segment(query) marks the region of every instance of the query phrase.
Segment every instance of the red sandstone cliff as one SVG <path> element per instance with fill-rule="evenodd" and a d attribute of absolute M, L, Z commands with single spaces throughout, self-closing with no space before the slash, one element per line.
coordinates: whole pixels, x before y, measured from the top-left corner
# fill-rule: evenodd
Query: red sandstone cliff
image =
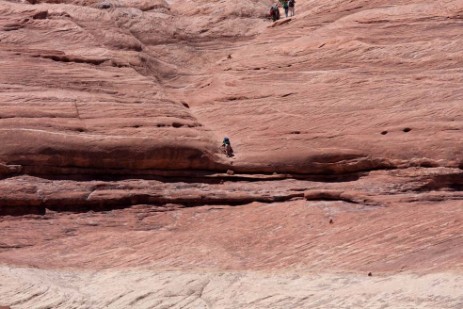
<path fill-rule="evenodd" d="M 462 51 L 463 1 L 297 0 L 296 17 L 273 23 L 266 18 L 271 1 L 129 0 L 33 0 L 0 2 L 0 268 L 0 303 L 24 309 L 37 306 L 66 307 L 72 302 L 80 307 L 147 308 L 172 305 L 199 308 L 312 308 L 367 307 L 460 308 L 462 281 L 461 229 L 463 198 L 463 124 Z M 218 148 L 224 135 L 230 137 L 236 156 L 228 159 Z M 417 293 L 397 284 L 400 280 L 432 292 Z M 358 278 L 370 272 L 386 277 L 379 279 Z M 113 282 L 138 288 L 114 289 Z M 417 279 L 414 274 L 427 274 Z"/>

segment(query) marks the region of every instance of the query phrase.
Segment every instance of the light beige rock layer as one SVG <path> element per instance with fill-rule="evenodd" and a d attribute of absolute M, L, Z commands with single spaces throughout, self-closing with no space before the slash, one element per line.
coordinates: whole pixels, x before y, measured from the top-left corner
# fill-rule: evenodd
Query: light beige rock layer
<path fill-rule="evenodd" d="M 60 308 L 128 308 L 228 308 L 345 308 L 460 308 L 463 304 L 463 299 L 460 292 L 463 285 L 463 278 L 460 274 L 442 273 L 419 276 L 408 274 L 389 276 L 369 277 L 364 275 L 320 273 L 316 275 L 249 272 L 200 272 L 156 271 L 145 269 L 92 272 L 47 270 L 7 267 L 0 267 L 0 279 L 12 284 L 0 284 L 0 303 L 9 302 L 13 308 L 43 308 L 47 307 Z M 22 292 L 27 289 L 29 296 Z"/>

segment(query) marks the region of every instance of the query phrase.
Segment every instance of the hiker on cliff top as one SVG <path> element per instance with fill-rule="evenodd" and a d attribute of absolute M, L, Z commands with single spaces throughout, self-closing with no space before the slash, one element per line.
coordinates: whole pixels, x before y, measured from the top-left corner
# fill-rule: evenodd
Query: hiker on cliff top
<path fill-rule="evenodd" d="M 285 13 L 285 16 L 287 19 L 288 15 L 289 5 L 288 0 L 282 0 L 281 3 L 284 9 Z"/>
<path fill-rule="evenodd" d="M 277 3 L 275 3 L 271 6 L 270 10 L 270 14 L 269 14 L 273 21 L 274 22 L 280 19 L 280 17 L 279 8 Z"/>
<path fill-rule="evenodd" d="M 221 147 L 223 152 L 229 157 L 233 157 L 234 155 L 233 148 L 232 150 L 230 139 L 228 137 L 224 137 L 223 142 Z"/>
<path fill-rule="evenodd" d="M 289 16 L 294 16 L 295 6 L 295 2 L 297 1 L 293 0 L 289 0 L 288 2 L 289 12 Z"/>

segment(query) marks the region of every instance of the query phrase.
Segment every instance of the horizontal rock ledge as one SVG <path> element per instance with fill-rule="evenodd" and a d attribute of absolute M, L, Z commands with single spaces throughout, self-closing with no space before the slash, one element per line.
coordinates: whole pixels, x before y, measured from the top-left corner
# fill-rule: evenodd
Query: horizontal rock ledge
<path fill-rule="evenodd" d="M 282 151 L 273 151 L 249 154 L 245 153 L 237 154 L 236 158 L 230 159 L 221 154 L 218 146 L 206 138 L 196 139 L 180 139 L 171 137 L 149 137 L 109 136 L 93 134 L 69 134 L 39 130 L 0 130 L 0 131 L 0 136 L 5 146 L 0 149 L 0 161 L 7 165 L 28 166 L 25 173 L 38 174 L 59 174 L 87 172 L 98 174 L 119 174 L 123 172 L 129 174 L 136 174 L 140 172 L 149 174 L 149 170 L 200 171 L 224 172 L 231 169 L 234 173 L 253 174 L 291 173 L 296 174 L 341 174 L 396 167 L 389 160 L 373 158 L 354 150 L 344 149 L 326 149 Z M 0 175 L 9 174 L 11 169 L 0 168 Z"/>

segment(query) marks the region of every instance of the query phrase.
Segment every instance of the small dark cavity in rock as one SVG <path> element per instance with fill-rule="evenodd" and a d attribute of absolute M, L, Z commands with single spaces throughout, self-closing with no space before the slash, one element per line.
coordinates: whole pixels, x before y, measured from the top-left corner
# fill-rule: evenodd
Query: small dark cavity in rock
<path fill-rule="evenodd" d="M 382 130 L 381 135 L 385 135 L 389 133 L 388 132 L 387 130 L 384 131 L 383 132 Z"/>
<path fill-rule="evenodd" d="M 329 222 L 329 224 L 333 224 L 334 223 L 333 219 L 330 219 Z"/>
<path fill-rule="evenodd" d="M 438 167 L 438 164 L 434 162 L 430 161 L 423 161 L 419 163 L 420 168 L 421 167 L 428 168 L 434 167 Z"/>
<path fill-rule="evenodd" d="M 31 17 L 34 19 L 46 19 L 48 16 L 48 11 L 41 11 L 39 12 L 38 12 Z"/>
<path fill-rule="evenodd" d="M 297 135 L 302 133 L 299 131 L 291 131 L 290 134 L 296 134 Z"/>
<path fill-rule="evenodd" d="M 183 126 L 183 124 L 177 122 L 173 122 L 172 125 L 174 128 L 179 128 Z"/>
<path fill-rule="evenodd" d="M 402 130 L 402 131 L 406 133 L 410 132 L 412 129 L 407 127 Z"/>
<path fill-rule="evenodd" d="M 99 6 L 96 6 L 100 9 L 110 9 L 112 6 L 112 4 L 108 2 L 103 2 L 97 5 Z"/>
<path fill-rule="evenodd" d="M 371 277 L 372 276 L 372 272 L 369 272 L 368 275 L 369 276 Z"/>
<path fill-rule="evenodd" d="M 143 46 L 139 44 L 134 44 L 134 45 L 129 47 L 128 49 L 132 49 L 139 52 L 142 51 L 143 51 Z"/>
<path fill-rule="evenodd" d="M 186 102 L 182 102 L 182 105 L 187 108 L 191 108 L 190 107 Z"/>

